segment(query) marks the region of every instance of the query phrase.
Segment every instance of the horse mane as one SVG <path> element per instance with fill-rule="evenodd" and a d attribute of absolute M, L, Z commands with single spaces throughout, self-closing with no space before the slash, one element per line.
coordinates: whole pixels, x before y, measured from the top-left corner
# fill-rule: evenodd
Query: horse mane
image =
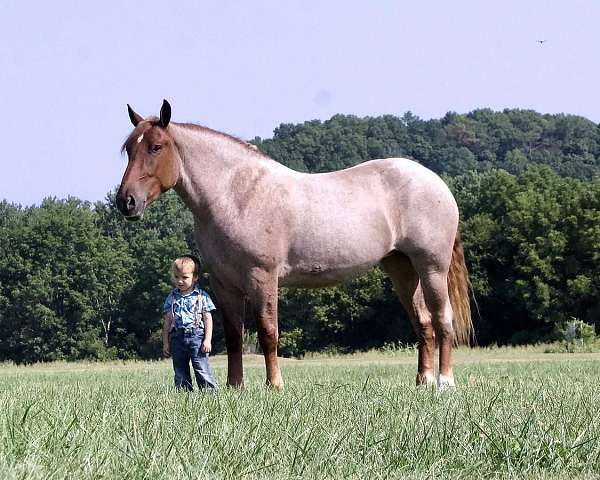
<path fill-rule="evenodd" d="M 266 158 L 271 159 L 270 157 L 260 150 L 254 145 L 239 138 L 232 135 L 203 126 L 198 124 L 190 123 L 174 123 L 178 126 L 190 130 L 195 131 L 199 131 L 205 133 L 222 137 L 239 145 L 245 148 L 250 151 Z"/>

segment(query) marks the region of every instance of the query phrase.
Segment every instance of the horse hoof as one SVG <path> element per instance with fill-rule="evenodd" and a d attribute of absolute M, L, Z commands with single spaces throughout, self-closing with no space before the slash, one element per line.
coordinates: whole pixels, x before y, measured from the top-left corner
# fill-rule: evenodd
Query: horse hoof
<path fill-rule="evenodd" d="M 279 393 L 283 393 L 284 389 L 284 385 L 283 383 L 279 384 L 276 384 L 268 382 L 267 381 L 266 386 L 267 388 L 272 391 Z"/>
<path fill-rule="evenodd" d="M 420 387 L 435 387 L 436 385 L 435 377 L 433 375 L 429 374 L 418 374 L 416 380 L 416 385 Z"/>
<path fill-rule="evenodd" d="M 446 376 L 439 374 L 437 382 L 439 392 L 440 391 L 454 390 L 456 388 L 455 381 L 453 376 Z"/>
<path fill-rule="evenodd" d="M 244 390 L 244 384 L 243 382 L 229 383 L 229 381 L 226 385 L 226 386 L 228 389 L 237 390 Z"/>

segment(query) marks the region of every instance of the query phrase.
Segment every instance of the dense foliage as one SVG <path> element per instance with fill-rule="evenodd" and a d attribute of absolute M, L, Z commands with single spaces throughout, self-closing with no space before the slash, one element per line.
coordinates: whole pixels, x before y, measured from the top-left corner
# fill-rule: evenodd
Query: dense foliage
<path fill-rule="evenodd" d="M 585 118 L 569 115 L 544 115 L 528 110 L 506 110 L 499 112 L 481 108 L 466 115 L 450 113 L 440 120 L 421 120 L 409 112 L 400 117 L 390 116 L 360 118 L 346 115 L 337 115 L 324 123 L 316 120 L 297 125 L 283 124 L 277 128 L 272 139 L 255 139 L 254 143 L 278 161 L 300 171 L 323 172 L 344 168 L 369 159 L 401 156 L 413 158 L 436 172 L 455 176 L 475 170 L 481 172 L 500 168 L 515 174 L 521 173 L 530 165 L 547 165 L 561 175 L 588 180 L 600 172 L 600 128 Z"/>
<path fill-rule="evenodd" d="M 508 110 L 501 112 L 479 110 L 466 115 L 448 114 L 441 120 L 423 121 L 408 113 L 401 118 L 390 116 L 367 118 L 337 115 L 327 122 L 313 121 L 298 125 L 281 125 L 270 140 L 255 139 L 255 144 L 279 161 L 300 171 L 321 172 L 347 167 L 371 158 L 396 156 L 413 157 L 444 176 L 455 194 L 462 213 L 461 230 L 477 303 L 474 316 L 479 343 L 520 343 L 551 339 L 569 320 L 578 319 L 600 328 L 600 217 L 600 154 L 599 127 L 583 118 L 563 115 L 541 115 L 532 111 Z M 41 205 L 24 208 L 7 202 L 0 202 L 0 358 L 24 362 L 59 359 L 156 357 L 160 352 L 160 305 L 169 288 L 168 264 L 174 256 L 194 249 L 191 215 L 172 192 L 160 198 L 148 211 L 142 222 L 127 223 L 114 207 L 112 195 L 94 205 L 71 198 L 64 200 L 48 198 Z M 360 350 L 393 342 L 414 342 L 413 334 L 386 277 L 377 269 L 336 288 L 313 290 L 280 290 L 281 353 L 291 356 L 322 349 Z M 222 336 L 216 331 L 217 349 L 223 348 Z"/>

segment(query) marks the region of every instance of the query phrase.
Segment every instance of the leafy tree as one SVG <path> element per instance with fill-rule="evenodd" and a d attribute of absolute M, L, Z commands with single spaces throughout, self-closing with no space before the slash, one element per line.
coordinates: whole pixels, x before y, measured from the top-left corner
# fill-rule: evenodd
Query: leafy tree
<path fill-rule="evenodd" d="M 101 235 L 96 227 L 94 214 L 89 204 L 76 199 L 58 200 L 50 198 L 43 201 L 41 206 L 18 211 L 13 219 L 2 225 L 2 244 L 5 249 L 4 263 L 1 267 L 3 294 L 2 330 L 10 337 L 1 349 L 4 356 L 23 362 L 105 356 L 109 354 L 107 345 L 98 340 L 108 317 L 114 314 L 114 307 L 103 301 L 109 291 L 118 298 L 127 284 L 127 270 L 126 257 L 122 256 L 124 245 Z M 108 338 L 108 332 L 104 330 L 104 338 Z"/>

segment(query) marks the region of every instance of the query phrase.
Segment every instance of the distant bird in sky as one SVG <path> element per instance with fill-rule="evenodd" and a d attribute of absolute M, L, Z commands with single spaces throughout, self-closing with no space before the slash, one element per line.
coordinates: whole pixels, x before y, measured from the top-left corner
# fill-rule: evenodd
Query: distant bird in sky
<path fill-rule="evenodd" d="M 544 39 L 545 40 L 536 40 L 536 42 L 540 44 L 541 45 L 542 45 L 546 42 L 548 41 Z"/>

